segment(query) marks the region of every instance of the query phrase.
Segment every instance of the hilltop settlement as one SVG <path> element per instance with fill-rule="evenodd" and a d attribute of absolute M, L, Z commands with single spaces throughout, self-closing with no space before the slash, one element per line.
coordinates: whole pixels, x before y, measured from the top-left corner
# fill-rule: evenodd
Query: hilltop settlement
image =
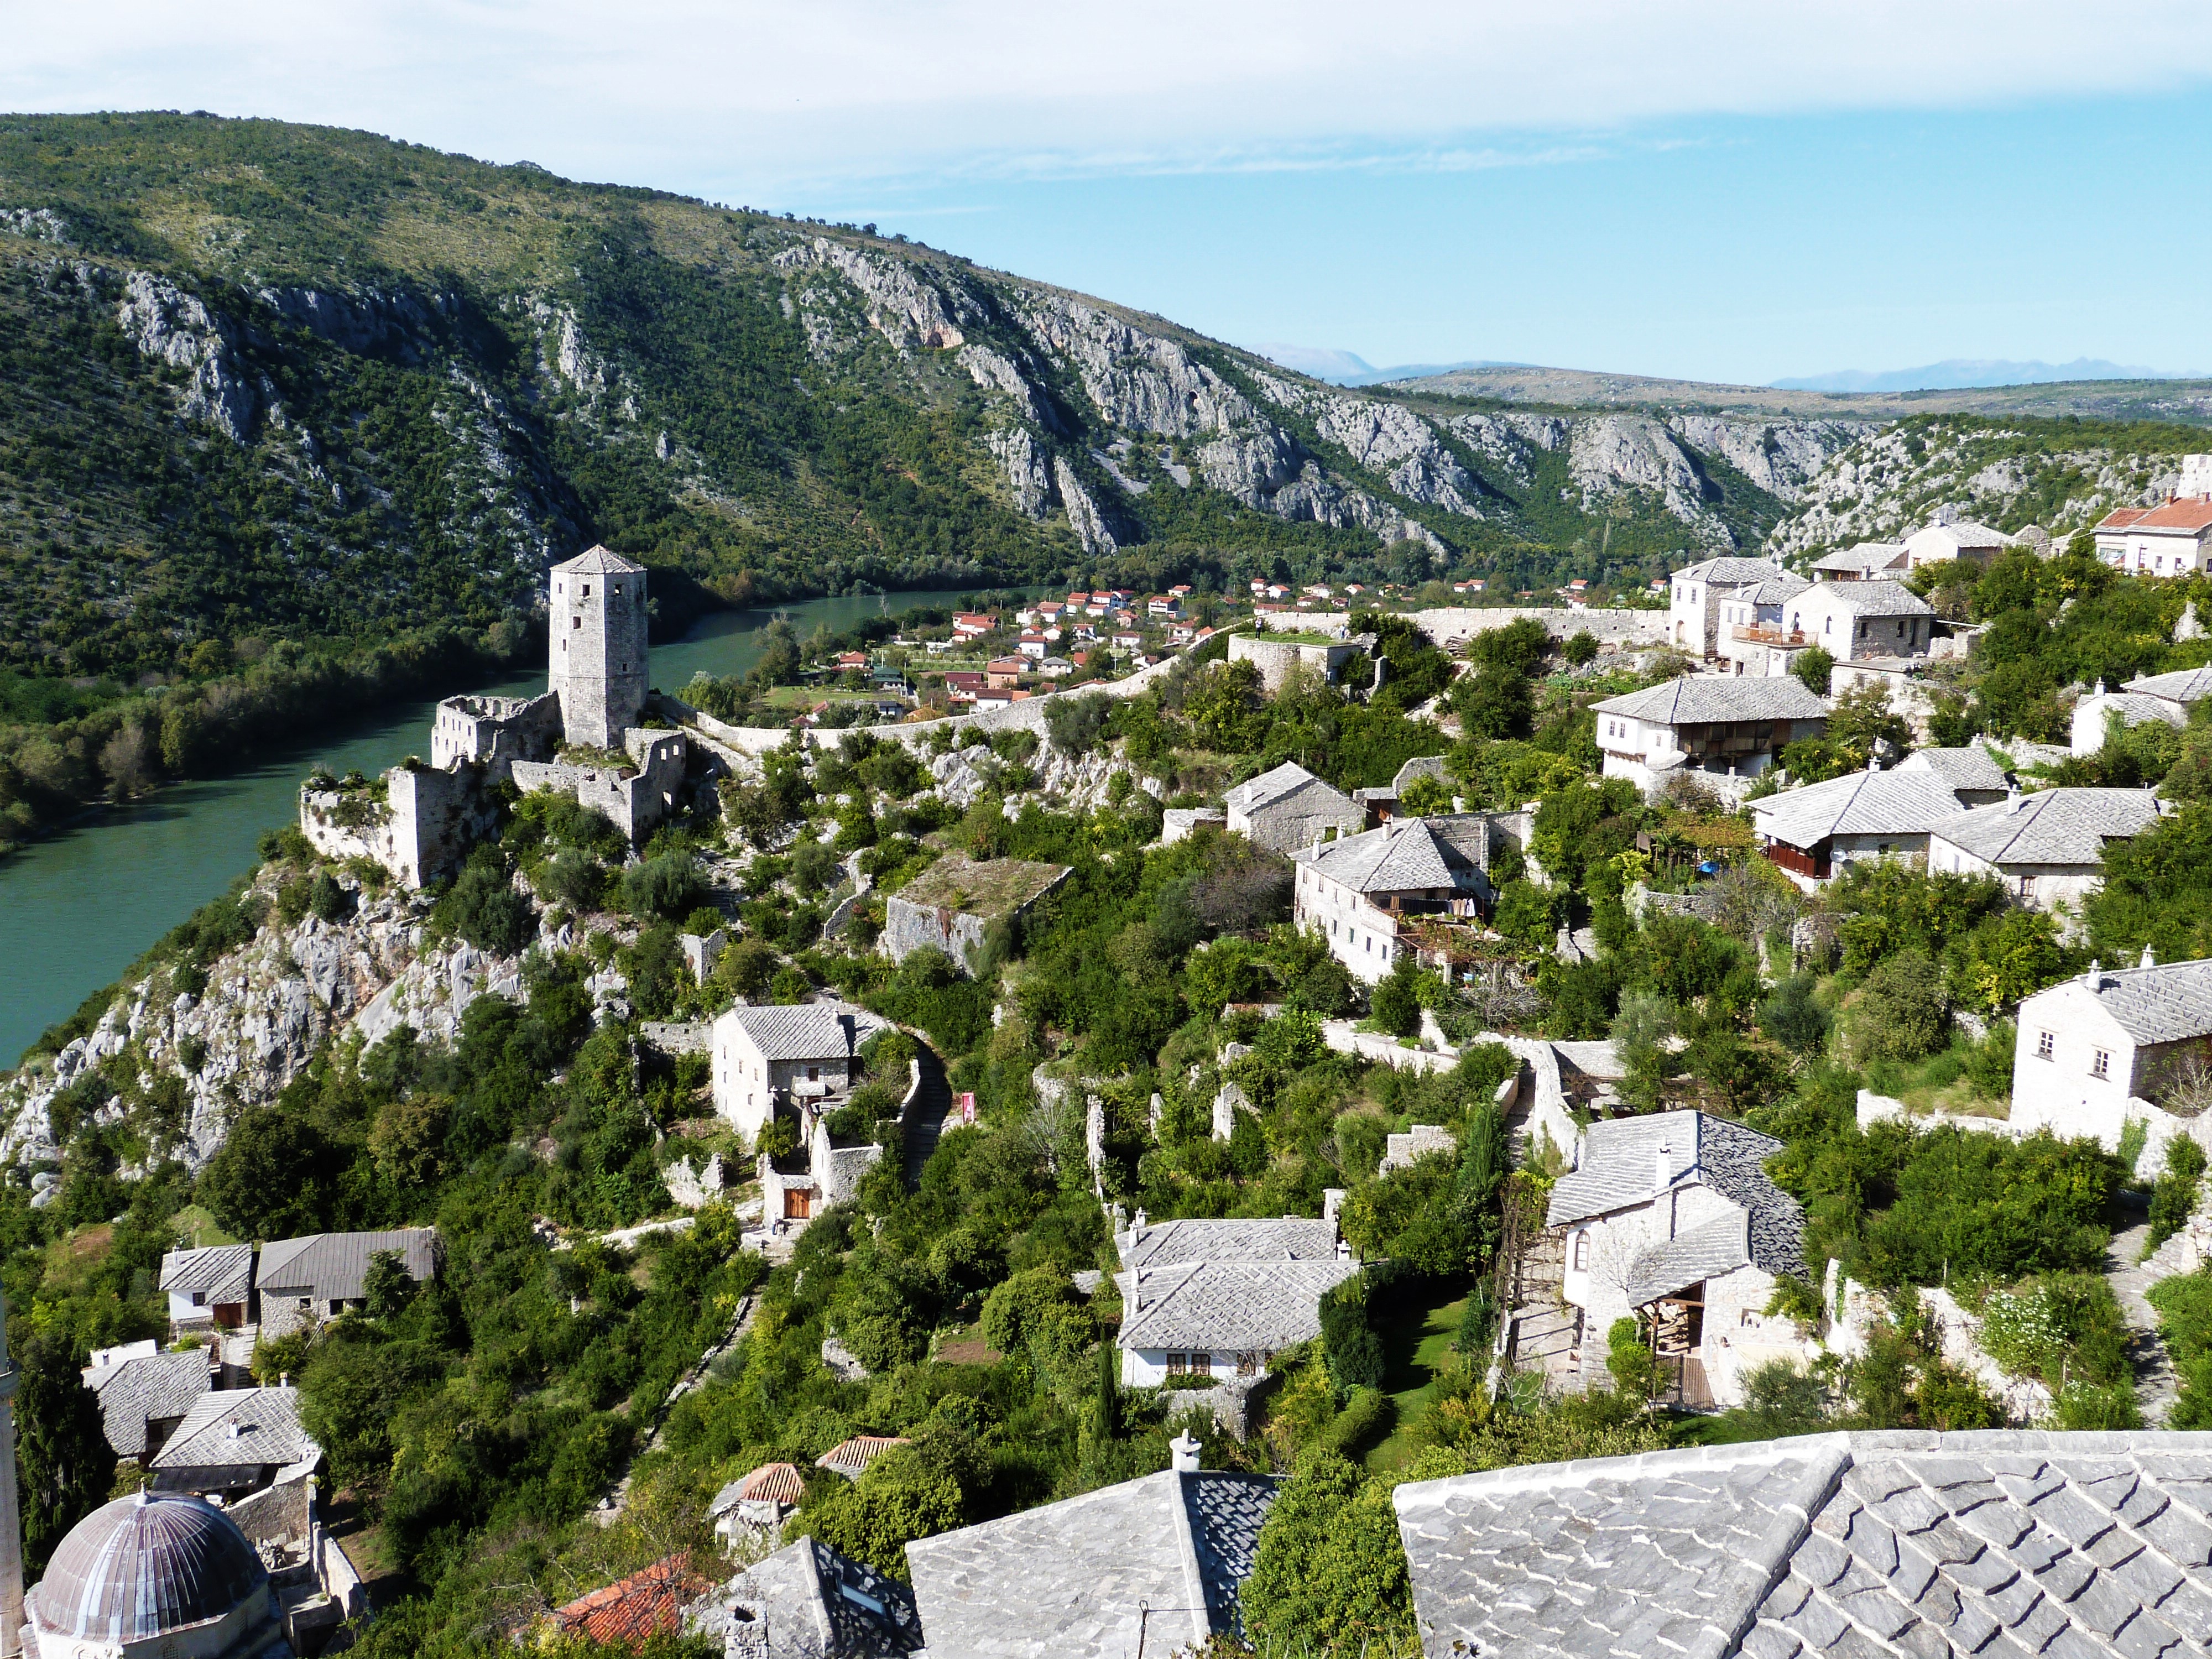
<path fill-rule="evenodd" d="M 1997 532 L 1945 505 L 1894 542 L 1686 558 L 1650 593 L 1490 606 L 1402 584 L 1103 590 L 959 608 L 799 647 L 767 678 L 654 689 L 647 648 L 657 568 L 596 545 L 547 567 L 544 693 L 440 702 L 420 757 L 377 776 L 313 775 L 252 872 L 41 1042 L 0 1091 L 0 1279 L 11 1312 L 0 1397 L 0 1650 L 59 1656 L 562 1653 L 1015 1659 L 1143 1654 L 2166 1653 L 2212 1643 L 2212 461 L 2194 454 L 2073 535 Z"/>

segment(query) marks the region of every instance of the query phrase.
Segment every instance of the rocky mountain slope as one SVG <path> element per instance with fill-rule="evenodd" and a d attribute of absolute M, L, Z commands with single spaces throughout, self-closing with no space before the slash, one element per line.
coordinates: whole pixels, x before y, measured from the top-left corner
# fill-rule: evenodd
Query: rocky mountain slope
<path fill-rule="evenodd" d="M 586 185 L 333 129 L 152 115 L 0 119 L 0 670 L 122 677 L 199 671 L 283 637 L 374 638 L 428 616 L 485 629 L 526 613 L 546 561 L 592 538 L 654 565 L 665 624 L 706 604 L 871 586 L 961 586 L 1062 577 L 1153 581 L 1171 573 L 1416 578 L 1483 568 L 1539 581 L 1759 541 L 1856 427 L 1838 421 L 1476 410 L 1326 386 L 1167 322 L 896 240 L 629 189 Z"/>
<path fill-rule="evenodd" d="M 2209 447 L 2204 433 L 2191 427 L 2093 422 L 2001 422 L 1965 416 L 1917 420 L 1872 432 L 1827 459 L 1802 487 L 1796 507 L 1771 533 L 1768 547 L 1789 556 L 1864 540 L 1895 539 L 1928 523 L 1937 508 L 1951 507 L 2009 533 L 2035 524 L 2061 541 L 2117 507 L 2151 504 L 2172 489 L 2185 451 Z"/>

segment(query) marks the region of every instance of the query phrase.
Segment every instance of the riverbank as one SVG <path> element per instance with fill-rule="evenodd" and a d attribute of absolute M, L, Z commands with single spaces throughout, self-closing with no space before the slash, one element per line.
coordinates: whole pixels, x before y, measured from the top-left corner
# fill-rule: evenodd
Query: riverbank
<path fill-rule="evenodd" d="M 316 765 L 374 775 L 412 754 L 428 753 L 432 714 L 440 698 L 458 694 L 532 695 L 544 689 L 544 670 L 535 667 L 465 679 L 327 723 L 313 734 L 270 747 L 228 776 L 173 784 L 138 802 L 88 813 L 0 862 L 0 1066 L 12 1066 L 41 1033 L 120 976 L 148 947 L 254 866 L 256 840 L 268 828 L 296 822 L 298 782 Z M 870 617 L 955 603 L 962 595 L 926 592 L 819 599 L 750 611 L 708 613 L 682 639 L 650 648 L 653 684 L 678 693 L 696 672 L 742 675 L 760 659 L 760 632 L 781 616 L 804 638 L 818 628 L 842 634 Z"/>

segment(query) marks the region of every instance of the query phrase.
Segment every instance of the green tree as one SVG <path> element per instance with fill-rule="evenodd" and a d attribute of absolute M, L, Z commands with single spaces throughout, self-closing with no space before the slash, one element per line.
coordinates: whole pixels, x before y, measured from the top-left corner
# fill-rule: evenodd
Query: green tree
<path fill-rule="evenodd" d="M 1401 955 L 1390 970 L 1374 988 L 1370 1003 L 1376 1024 L 1394 1036 L 1407 1039 L 1417 1036 L 1421 1029 L 1421 1005 L 1418 985 L 1423 975 L 1410 953 Z"/>
<path fill-rule="evenodd" d="M 17 1472 L 25 1564 L 29 1577 L 42 1572 L 53 1551 L 71 1528 L 106 1500 L 114 1479 L 116 1456 L 106 1439 L 97 1395 L 83 1385 L 80 1368 L 85 1361 L 58 1338 L 36 1334 L 15 1346 L 18 1379 L 15 1406 L 17 1441 Z"/>
<path fill-rule="evenodd" d="M 1305 1454 L 1271 1508 L 1260 1534 L 1252 1571 L 1239 1592 L 1247 1629 L 1262 1648 L 1343 1659 L 1419 1652 L 1407 1567 L 1387 1483 L 1364 1480 L 1353 1465 L 1333 1451 L 1316 1450 Z"/>
<path fill-rule="evenodd" d="M 1850 1007 L 1851 1049 L 1860 1059 L 1908 1061 L 1922 1058 L 1945 1046 L 1949 1016 L 1940 971 L 1923 953 L 1909 950 L 1882 960 L 1869 975 Z"/>
<path fill-rule="evenodd" d="M 199 1176 L 198 1195 L 226 1229 L 241 1238 L 267 1240 L 322 1231 L 338 1218 L 332 1212 L 347 1157 L 311 1120 L 278 1107 L 255 1107 L 241 1113 Z"/>
<path fill-rule="evenodd" d="M 1828 696 L 1835 659 L 1825 647 L 1816 645 L 1797 653 L 1790 664 L 1790 671 L 1805 686 L 1817 696 Z"/>

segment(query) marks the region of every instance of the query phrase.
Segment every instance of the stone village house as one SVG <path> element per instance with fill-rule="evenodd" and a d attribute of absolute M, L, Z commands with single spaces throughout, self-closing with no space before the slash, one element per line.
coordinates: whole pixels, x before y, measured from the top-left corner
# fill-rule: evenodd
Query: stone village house
<path fill-rule="evenodd" d="M 1304 848 L 1292 855 L 1294 920 L 1300 930 L 1313 927 L 1327 940 L 1331 953 L 1358 979 L 1371 986 L 1384 978 L 1406 951 L 1421 951 L 1424 925 L 1477 925 L 1495 898 L 1486 873 L 1493 838 L 1501 834 L 1487 814 L 1398 819 L 1381 828 Z"/>
<path fill-rule="evenodd" d="M 1579 1164 L 1552 1188 L 1546 1224 L 1565 1234 L 1564 1301 L 1580 1310 L 1579 1373 L 1583 1381 L 1604 1378 L 1609 1329 L 1620 1318 L 1638 1316 L 1652 1328 L 1655 1351 L 1672 1369 L 1686 1403 L 1737 1404 L 1744 1373 L 1772 1358 L 1802 1355 L 1794 1322 L 1764 1312 L 1779 1276 L 1803 1276 L 1802 1210 L 1765 1174 L 1763 1162 L 1782 1150 L 1782 1143 L 1729 1121 L 1692 1110 L 1592 1122 L 1583 1135 Z"/>
<path fill-rule="evenodd" d="M 861 1074 L 860 1049 L 872 1035 L 892 1029 L 891 1023 L 856 1005 L 829 1000 L 789 1006 L 733 1006 L 717 1018 L 712 1026 L 711 1084 L 715 1109 L 757 1148 L 765 1127 L 781 1112 L 796 1119 L 797 1152 L 776 1157 L 760 1152 L 757 1163 L 763 1189 L 763 1218 L 769 1227 L 808 1221 L 823 1207 L 850 1197 L 867 1169 L 881 1157 L 883 1148 L 872 1143 L 841 1145 L 829 1127 L 829 1117 L 844 1102 Z"/>
<path fill-rule="evenodd" d="M 1787 744 L 1826 732 L 1827 703 L 1791 675 L 1760 678 L 1690 674 L 1593 705 L 1605 777 L 1626 777 L 1650 792 L 1683 773 L 1751 777 L 1765 771 Z"/>
<path fill-rule="evenodd" d="M 1122 1353 L 1121 1381 L 1132 1388 L 1170 1385 L 1178 1376 L 1253 1377 L 1263 1376 L 1275 1352 L 1319 1335 L 1319 1305 L 1322 1296 L 1358 1271 L 1333 1219 L 1180 1221 L 1148 1224 L 1141 1211 L 1115 1242 L 1125 1267 L 1115 1278 L 1123 1297 L 1124 1319 L 1116 1341 Z"/>
<path fill-rule="evenodd" d="M 1243 835 L 1256 846 L 1283 854 L 1291 854 L 1335 833 L 1350 836 L 1365 828 L 1364 807 L 1295 763 L 1288 762 L 1229 790 L 1225 798 L 1227 830 Z"/>
<path fill-rule="evenodd" d="M 2166 1145 L 2178 1135 L 2194 1136 L 2212 1150 L 2212 1116 L 2179 1116 L 2163 1103 L 2176 1083 L 2212 1079 L 2212 959 L 2157 964 L 2147 954 L 2141 966 L 2115 970 L 2094 963 L 2087 971 L 2025 999 L 2019 1007 L 2009 1127 L 2022 1135 L 2046 1127 L 2061 1137 L 2093 1136 L 2116 1152 L 2130 1121 L 2143 1123 L 2149 1132 L 2136 1166 L 2147 1171 L 2162 1167 Z"/>
<path fill-rule="evenodd" d="M 2153 790 L 2061 787 L 2027 793 L 2013 793 L 1999 803 L 1968 809 L 1929 827 L 1928 871 L 1997 877 L 2020 903 L 2047 912 L 2064 904 L 2078 918 L 2081 903 L 2102 884 L 2105 848 L 2112 841 L 2130 839 L 2156 823 L 2163 808 Z"/>

